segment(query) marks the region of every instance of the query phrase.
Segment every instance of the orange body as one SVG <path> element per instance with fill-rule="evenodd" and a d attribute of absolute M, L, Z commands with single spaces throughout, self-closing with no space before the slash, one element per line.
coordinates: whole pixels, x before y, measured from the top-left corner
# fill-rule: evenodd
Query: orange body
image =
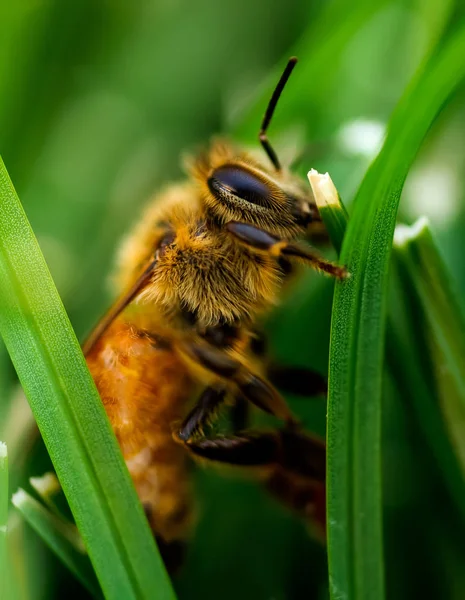
<path fill-rule="evenodd" d="M 189 400 L 194 389 L 194 384 L 185 367 L 174 352 L 163 342 L 138 329 L 122 316 L 115 320 L 87 355 L 87 362 L 119 443 L 130 473 L 153 530 L 162 541 L 168 543 L 186 538 L 192 521 L 192 508 L 189 469 L 189 458 L 183 446 L 175 442 L 172 436 L 173 423 L 180 422 L 185 415 Z"/>

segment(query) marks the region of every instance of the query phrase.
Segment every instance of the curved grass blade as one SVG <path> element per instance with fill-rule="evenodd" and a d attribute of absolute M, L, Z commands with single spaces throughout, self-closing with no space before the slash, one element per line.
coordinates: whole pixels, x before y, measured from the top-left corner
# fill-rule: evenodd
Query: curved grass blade
<path fill-rule="evenodd" d="M 30 525 L 92 595 L 95 598 L 103 598 L 102 594 L 81 538 L 76 527 L 48 510 L 39 502 L 20 488 L 13 496 L 12 503 L 19 511 L 25 520 Z"/>
<path fill-rule="evenodd" d="M 8 462 L 7 445 L 0 441 L 0 598 L 4 597 L 6 582 L 6 576 L 7 572 L 6 563 L 7 556 L 6 551 L 7 525 L 8 513 Z"/>
<path fill-rule="evenodd" d="M 397 228 L 394 240 L 394 272 L 400 283 L 397 287 L 397 304 L 403 308 L 403 319 L 389 319 L 390 330 L 397 340 L 393 366 L 395 374 L 404 389 L 421 428 L 438 464 L 441 475 L 465 522 L 465 320 L 463 308 L 449 272 L 438 250 L 427 220 L 423 218 L 409 228 L 403 226 Z"/>
<path fill-rule="evenodd" d="M 29 477 L 29 483 L 43 504 L 50 512 L 66 521 L 74 523 L 72 515 L 62 489 L 55 473 L 48 472 L 39 477 Z"/>
<path fill-rule="evenodd" d="M 388 268 L 398 203 L 405 178 L 427 132 L 438 113 L 465 77 L 465 27 L 462 27 L 440 51 L 434 53 L 400 102 L 391 120 L 384 146 L 367 173 L 356 197 L 354 213 L 349 222 L 341 253 L 341 262 L 346 265 L 352 277 L 336 284 L 332 320 L 329 383 L 328 428 L 328 544 L 331 597 L 361 600 L 384 597 L 384 579 L 382 537 L 380 429 L 381 417 L 381 395 Z"/>
<path fill-rule="evenodd" d="M 49 472 L 39 477 L 30 477 L 29 480 L 30 485 L 46 507 L 55 515 L 60 515 L 60 511 L 55 500 L 60 497 L 60 493 L 62 490 L 58 480 L 54 473 Z"/>
<path fill-rule="evenodd" d="M 447 268 L 441 257 L 426 219 L 422 218 L 411 227 L 397 226 L 394 238 L 392 274 L 399 284 L 391 286 L 386 339 L 388 372 L 394 377 L 403 405 L 412 407 L 424 436 L 436 459 L 437 470 L 465 522 L 465 390 L 464 385 L 465 363 L 465 319 L 460 301 Z M 322 175 L 311 169 L 308 177 L 320 213 L 335 248 L 339 254 L 348 221 L 348 214 L 328 174 Z M 446 348 L 442 353 L 436 348 L 445 344 Z M 445 353 L 450 354 L 450 359 L 444 360 Z"/>
<path fill-rule="evenodd" d="M 464 473 L 465 475 L 465 430 L 463 429 L 465 421 L 465 320 L 464 311 L 450 274 L 439 252 L 427 220 L 423 218 L 407 230 L 408 235 L 396 235 L 396 257 L 401 261 L 410 281 L 410 297 L 417 297 L 422 309 L 421 315 L 424 319 L 422 325 L 426 332 L 426 346 L 421 350 L 430 352 L 434 371 L 433 375 L 436 383 L 435 390 L 446 422 Z"/>
<path fill-rule="evenodd" d="M 106 598 L 174 598 L 171 586 L 128 473 L 81 351 L 44 260 L 2 161 L 0 162 L 0 330 L 36 419 Z"/>

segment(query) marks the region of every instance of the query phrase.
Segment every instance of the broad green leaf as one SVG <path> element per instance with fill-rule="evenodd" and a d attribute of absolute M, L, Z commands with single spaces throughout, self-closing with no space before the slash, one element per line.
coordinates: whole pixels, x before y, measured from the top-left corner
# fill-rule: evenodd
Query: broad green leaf
<path fill-rule="evenodd" d="M 381 497 L 381 396 L 389 261 L 398 204 L 404 181 L 421 144 L 433 121 L 465 77 L 465 27 L 461 27 L 443 48 L 434 53 L 401 100 L 391 120 L 383 148 L 367 173 L 356 196 L 354 210 L 344 239 L 340 260 L 349 270 L 352 277 L 336 284 L 332 320 L 329 380 L 328 431 L 328 544 L 331 597 L 361 600 L 384 597 L 384 578 Z"/>
<path fill-rule="evenodd" d="M 41 253 L 4 165 L 0 162 L 0 322 L 0 330 L 26 394 L 103 590 L 106 598 L 173 598 L 171 586 L 107 418 L 77 341 Z"/>

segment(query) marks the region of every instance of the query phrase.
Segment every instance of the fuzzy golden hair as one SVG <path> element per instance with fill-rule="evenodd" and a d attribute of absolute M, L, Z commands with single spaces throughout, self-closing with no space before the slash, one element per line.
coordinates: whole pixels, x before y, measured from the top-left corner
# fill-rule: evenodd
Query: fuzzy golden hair
<path fill-rule="evenodd" d="M 258 315 L 276 303 L 283 273 L 274 257 L 248 249 L 220 227 L 223 222 L 238 220 L 261 227 L 271 233 L 291 238 L 304 232 L 304 228 L 295 220 L 295 209 L 312 205 L 310 196 L 303 197 L 294 179 L 286 174 L 273 175 L 247 154 L 236 152 L 232 146 L 223 141 L 217 141 L 203 157 L 188 163 L 192 179 L 186 183 L 170 186 L 150 203 L 139 222 L 121 247 L 115 279 L 116 287 L 121 291 L 128 288 L 142 266 L 155 251 L 167 229 L 172 233 L 173 241 L 164 249 L 150 282 L 139 296 L 138 301 L 145 311 L 150 306 L 155 326 L 170 324 L 178 329 L 186 326 L 181 313 L 194 315 L 197 324 L 201 329 L 221 323 L 249 323 Z M 215 170 L 224 165 L 236 165 L 247 169 L 270 189 L 270 210 L 264 210 L 249 203 L 248 210 L 243 205 L 229 208 L 217 200 L 207 187 L 206 180 Z"/>

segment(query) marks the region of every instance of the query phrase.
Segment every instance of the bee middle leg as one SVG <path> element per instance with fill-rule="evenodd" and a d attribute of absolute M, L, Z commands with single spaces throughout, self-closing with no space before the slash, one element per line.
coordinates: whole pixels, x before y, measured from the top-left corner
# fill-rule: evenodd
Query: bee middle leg
<path fill-rule="evenodd" d="M 292 425 L 297 422 L 284 399 L 275 387 L 294 394 L 305 396 L 325 395 L 327 390 L 326 380 L 318 373 L 305 368 L 284 366 L 271 363 L 266 366 L 266 371 L 269 381 L 250 371 L 246 365 L 210 344 L 194 343 L 184 345 L 184 351 L 194 360 L 219 378 L 219 383 L 206 388 L 182 424 L 179 433 L 180 438 L 185 441 L 197 435 L 207 425 L 213 420 L 219 407 L 224 401 L 227 389 L 235 389 L 235 403 L 233 408 L 234 430 L 245 428 L 248 418 L 248 402 Z"/>
<path fill-rule="evenodd" d="M 290 410 L 286 402 L 277 389 L 266 380 L 250 370 L 244 363 L 230 356 L 223 351 L 208 344 L 194 343 L 185 345 L 183 349 L 189 357 L 216 376 L 222 382 L 224 386 L 234 390 L 236 395 L 241 396 L 262 410 L 284 420 L 289 424 L 296 424 L 296 419 Z"/>

